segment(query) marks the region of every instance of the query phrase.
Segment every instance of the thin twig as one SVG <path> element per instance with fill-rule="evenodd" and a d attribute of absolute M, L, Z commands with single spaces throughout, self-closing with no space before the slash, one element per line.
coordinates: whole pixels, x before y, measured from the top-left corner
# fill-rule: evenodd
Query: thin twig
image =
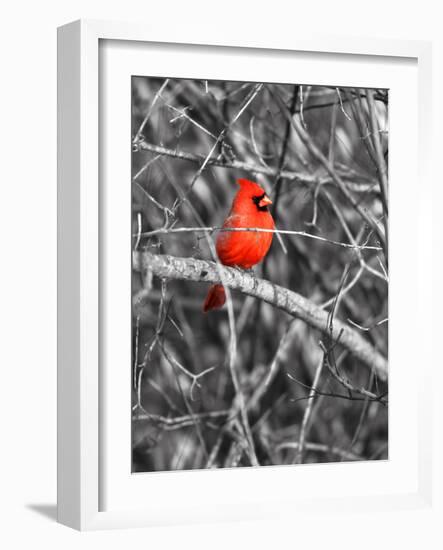
<path fill-rule="evenodd" d="M 308 422 L 309 422 L 313 407 L 315 393 L 318 386 L 324 362 L 324 356 L 322 355 L 316 370 L 314 378 L 311 389 L 309 393 L 309 398 L 304 414 L 300 431 L 298 442 L 298 446 L 297 453 L 295 459 L 295 463 L 299 464 L 303 462 L 303 455 L 306 437 L 308 429 Z"/>
<path fill-rule="evenodd" d="M 291 320 L 288 324 L 280 340 L 268 371 L 259 383 L 252 396 L 247 403 L 247 407 L 248 409 L 256 407 L 264 395 L 275 378 L 281 366 L 287 358 L 292 338 L 293 331 L 296 325 L 296 320 Z"/>
<path fill-rule="evenodd" d="M 369 331 L 376 327 L 388 322 L 388 318 L 385 318 L 377 322 L 372 324 L 368 327 L 364 327 L 360 325 L 348 318 L 348 322 L 357 328 L 363 331 Z"/>
<path fill-rule="evenodd" d="M 368 398 L 368 396 L 358 397 L 353 394 L 349 391 L 345 394 L 334 392 L 326 392 L 315 389 L 314 391 L 315 395 L 318 395 L 324 397 L 337 399 L 343 399 L 349 401 L 366 401 Z M 389 403 L 384 398 L 388 393 L 383 393 L 385 394 L 380 395 L 375 398 L 369 398 L 371 402 L 376 402 L 381 404 L 386 407 Z M 287 377 L 302 387 L 310 391 L 312 387 L 305 384 L 290 374 L 286 373 Z M 295 402 L 312 399 L 309 395 L 292 400 L 290 401 Z"/>
<path fill-rule="evenodd" d="M 299 236 L 313 239 L 328 243 L 345 248 L 360 250 L 371 250 L 378 251 L 382 250 L 380 246 L 360 245 L 352 243 L 345 243 L 333 240 L 303 231 L 284 230 L 276 229 L 248 228 L 231 228 L 214 226 L 212 227 L 193 227 L 171 228 L 160 228 L 147 232 L 141 234 L 142 237 L 151 237 L 155 235 L 175 233 L 186 233 L 205 232 L 212 233 L 216 231 L 228 232 L 232 231 L 247 232 L 254 232 L 273 233 L 283 235 Z"/>
<path fill-rule="evenodd" d="M 149 421 L 160 424 L 167 430 L 175 430 L 194 425 L 196 422 L 201 423 L 208 419 L 223 418 L 229 415 L 231 411 L 228 408 L 227 410 L 217 411 L 211 411 L 200 413 L 196 413 L 173 417 L 166 417 L 161 415 L 150 413 L 147 411 L 138 413 L 132 416 L 134 421 Z"/>
<path fill-rule="evenodd" d="M 340 89 L 338 88 L 336 88 L 336 90 L 338 97 L 340 105 L 340 108 L 345 117 L 350 121 L 352 120 L 348 113 L 345 110 L 343 105 L 343 101 L 341 96 Z"/>
<path fill-rule="evenodd" d="M 339 222 L 348 238 L 356 247 L 355 249 L 357 253 L 359 260 L 361 266 L 366 270 L 377 277 L 387 282 L 387 275 L 385 271 L 383 274 L 371 267 L 365 260 L 362 253 L 363 249 L 358 247 L 357 241 L 354 237 L 345 219 L 343 214 L 337 205 L 335 201 L 327 190 L 323 190 L 323 193 L 326 197 L 333 209 L 336 215 Z"/>
<path fill-rule="evenodd" d="M 217 367 L 213 366 L 204 370 L 197 374 L 192 373 L 177 360 L 173 355 L 169 353 L 164 345 L 160 343 L 161 350 L 164 356 L 168 361 L 172 365 L 179 369 L 183 373 L 191 379 L 192 381 L 190 389 L 190 394 L 191 400 L 194 400 L 194 391 L 196 387 L 201 388 L 201 385 L 199 381 L 202 377 L 211 372 Z"/>
<path fill-rule="evenodd" d="M 268 167 L 234 159 L 229 161 L 219 156 L 208 158 L 205 167 L 214 166 L 250 172 L 256 174 L 263 174 L 271 177 L 275 177 L 280 173 L 282 178 L 299 183 L 308 185 L 325 184 L 329 184 L 333 183 L 333 179 L 329 176 L 325 176 L 319 179 L 318 176 L 307 173 L 303 173 L 290 170 L 283 170 L 279 171 L 278 168 Z M 138 144 L 140 150 L 146 151 L 158 155 L 170 157 L 199 164 L 203 163 L 207 157 L 188 152 L 180 151 L 162 146 L 149 143 L 144 140 L 140 140 Z M 354 192 L 359 193 L 375 192 L 373 183 L 359 183 L 347 182 L 347 184 Z M 344 172 L 340 177 L 348 177 Z"/>
<path fill-rule="evenodd" d="M 326 170 L 332 178 L 343 195 L 353 207 L 375 232 L 384 246 L 386 242 L 386 238 L 378 225 L 356 199 L 352 196 L 345 183 L 331 164 L 314 142 L 310 135 L 296 119 L 291 115 L 290 111 L 278 93 L 274 91 L 274 95 L 279 103 L 283 113 L 293 126 L 303 143 L 314 157 L 315 157 Z"/>
<path fill-rule="evenodd" d="M 137 173 L 133 178 L 133 181 L 137 180 L 147 169 L 150 165 L 157 161 L 157 160 L 162 156 L 158 154 L 153 157 L 154 158 L 149 159 Z"/>
<path fill-rule="evenodd" d="M 268 165 L 265 161 L 263 157 L 263 156 L 258 149 L 258 147 L 255 139 L 254 124 L 255 116 L 252 116 L 250 120 L 250 124 L 249 125 L 251 140 L 255 154 L 263 166 L 269 169 Z"/>
<path fill-rule="evenodd" d="M 364 388 L 360 388 L 353 385 L 349 380 L 345 378 L 339 373 L 337 368 L 332 365 L 329 359 L 332 351 L 327 349 L 323 342 L 320 342 L 320 345 L 325 354 L 325 364 L 333 378 L 346 389 L 352 392 L 358 393 L 366 397 L 368 397 L 374 400 L 379 400 L 384 396 L 378 396 L 372 392 L 369 391 Z"/>
<path fill-rule="evenodd" d="M 137 225 L 138 229 L 137 234 L 137 239 L 134 246 L 134 250 L 137 250 L 140 242 L 142 231 L 142 221 L 141 214 L 139 211 L 137 214 Z"/>
<path fill-rule="evenodd" d="M 341 449 L 336 446 L 331 446 L 310 442 L 306 442 L 304 446 L 307 450 L 311 451 L 315 451 L 325 453 L 331 453 L 339 456 L 348 460 L 362 461 L 362 457 L 354 453 Z M 288 449 L 294 449 L 296 450 L 300 447 L 298 442 L 286 442 L 279 444 L 276 448 L 277 452 Z"/>
<path fill-rule="evenodd" d="M 136 318 L 135 339 L 134 361 L 133 372 L 133 379 L 134 389 L 136 389 L 136 376 L 138 364 L 139 344 L 139 325 L 140 317 L 138 314 Z"/>
<path fill-rule="evenodd" d="M 226 135 L 229 130 L 241 116 L 245 110 L 255 98 L 264 85 L 262 84 L 256 84 L 241 106 L 237 113 L 229 123 L 219 134 L 216 139 L 215 142 L 211 148 L 197 171 L 194 175 L 184 195 L 177 203 L 174 208 L 175 212 L 183 201 L 189 195 L 211 158 L 219 143 L 223 141 Z"/>
<path fill-rule="evenodd" d="M 299 111 L 301 122 L 304 128 L 307 128 L 306 123 L 304 117 L 304 102 L 303 87 L 304 86 L 300 85 L 299 90 L 300 102 L 300 106 Z"/>
<path fill-rule="evenodd" d="M 154 97 L 152 102 L 144 119 L 141 124 L 133 141 L 135 145 L 138 142 L 149 119 L 158 100 L 165 89 L 169 82 L 169 80 L 167 77 Z"/>
<path fill-rule="evenodd" d="M 324 167 L 333 179 L 342 193 L 353 207 L 375 232 L 377 234 L 384 246 L 386 245 L 386 237 L 376 222 L 370 217 L 368 213 L 352 195 L 349 191 L 345 183 L 338 174 L 335 169 L 328 160 L 318 148 L 310 136 L 298 122 L 293 119 L 294 121 L 294 126 L 304 144 L 313 155 Z"/>
<path fill-rule="evenodd" d="M 380 182 L 381 195 L 384 212 L 384 226 L 386 235 L 388 238 L 388 184 L 387 169 L 380 138 L 378 122 L 376 112 L 375 103 L 372 90 L 367 90 L 366 95 L 369 111 L 369 119 L 372 135 L 372 141 L 375 152 L 375 160 L 377 167 L 378 174 Z"/>

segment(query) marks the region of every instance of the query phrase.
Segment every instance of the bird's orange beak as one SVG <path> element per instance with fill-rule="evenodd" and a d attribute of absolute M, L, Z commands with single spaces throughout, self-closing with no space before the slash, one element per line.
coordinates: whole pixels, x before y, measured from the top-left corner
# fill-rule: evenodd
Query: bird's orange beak
<path fill-rule="evenodd" d="M 271 205 L 272 203 L 271 199 L 266 195 L 260 200 L 259 205 L 261 207 L 265 207 L 263 206 Z"/>

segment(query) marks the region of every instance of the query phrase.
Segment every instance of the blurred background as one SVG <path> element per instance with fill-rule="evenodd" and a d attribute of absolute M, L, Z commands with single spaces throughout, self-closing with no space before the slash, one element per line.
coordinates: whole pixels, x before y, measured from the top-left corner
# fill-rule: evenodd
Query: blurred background
<path fill-rule="evenodd" d="M 133 248 L 181 257 L 212 259 L 203 233 L 167 233 L 170 228 L 222 225 L 238 187 L 235 181 L 242 176 L 259 182 L 273 200 L 272 212 L 278 229 L 309 233 L 275 237 L 267 258 L 254 269 L 256 275 L 299 293 L 352 327 L 386 358 L 388 353 L 387 177 L 388 153 L 388 90 L 364 90 L 306 85 L 227 82 L 141 77 L 132 77 L 132 144 Z M 238 399 L 229 368 L 230 331 L 226 311 L 201 312 L 208 284 L 174 280 L 145 280 L 135 269 L 133 273 L 132 442 L 133 472 L 245 466 L 260 465 L 388 459 L 388 383 L 339 345 L 334 348 L 334 365 L 325 365 L 321 333 L 277 308 L 237 292 L 232 292 L 237 343 L 236 366 L 248 424 L 238 412 Z M 204 171 L 197 172 L 209 155 Z M 160 227 L 165 232 L 148 235 Z"/>

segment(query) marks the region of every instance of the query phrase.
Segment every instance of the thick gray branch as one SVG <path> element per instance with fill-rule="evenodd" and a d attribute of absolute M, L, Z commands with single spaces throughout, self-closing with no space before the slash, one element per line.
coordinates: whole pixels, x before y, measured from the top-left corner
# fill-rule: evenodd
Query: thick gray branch
<path fill-rule="evenodd" d="M 180 258 L 167 255 L 158 255 L 147 252 L 133 252 L 133 268 L 142 273 L 148 271 L 161 278 L 186 280 L 198 282 L 220 283 L 220 269 L 223 270 L 224 284 L 243 293 L 260 299 L 286 312 L 292 316 L 301 319 L 313 327 L 330 335 L 328 327 L 328 313 L 301 295 L 263 279 L 258 279 L 252 275 L 233 268 L 223 267 L 219 268 L 212 262 L 190 258 Z M 333 321 L 332 340 L 337 341 L 370 368 L 374 369 L 381 379 L 386 380 L 388 373 L 387 360 L 365 339 L 356 331 L 337 319 Z"/>

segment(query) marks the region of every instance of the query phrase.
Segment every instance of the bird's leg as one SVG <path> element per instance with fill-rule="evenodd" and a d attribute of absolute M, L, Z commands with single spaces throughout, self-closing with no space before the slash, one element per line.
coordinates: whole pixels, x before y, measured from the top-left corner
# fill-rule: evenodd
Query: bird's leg
<path fill-rule="evenodd" d="M 251 276 L 252 276 L 255 280 L 256 276 L 254 269 L 252 267 L 250 268 L 246 268 L 242 271 L 244 272 Z"/>
<path fill-rule="evenodd" d="M 236 265 L 232 266 L 242 274 L 246 274 L 245 273 L 250 275 L 255 276 L 255 274 L 252 268 L 244 268 L 240 266 Z"/>

